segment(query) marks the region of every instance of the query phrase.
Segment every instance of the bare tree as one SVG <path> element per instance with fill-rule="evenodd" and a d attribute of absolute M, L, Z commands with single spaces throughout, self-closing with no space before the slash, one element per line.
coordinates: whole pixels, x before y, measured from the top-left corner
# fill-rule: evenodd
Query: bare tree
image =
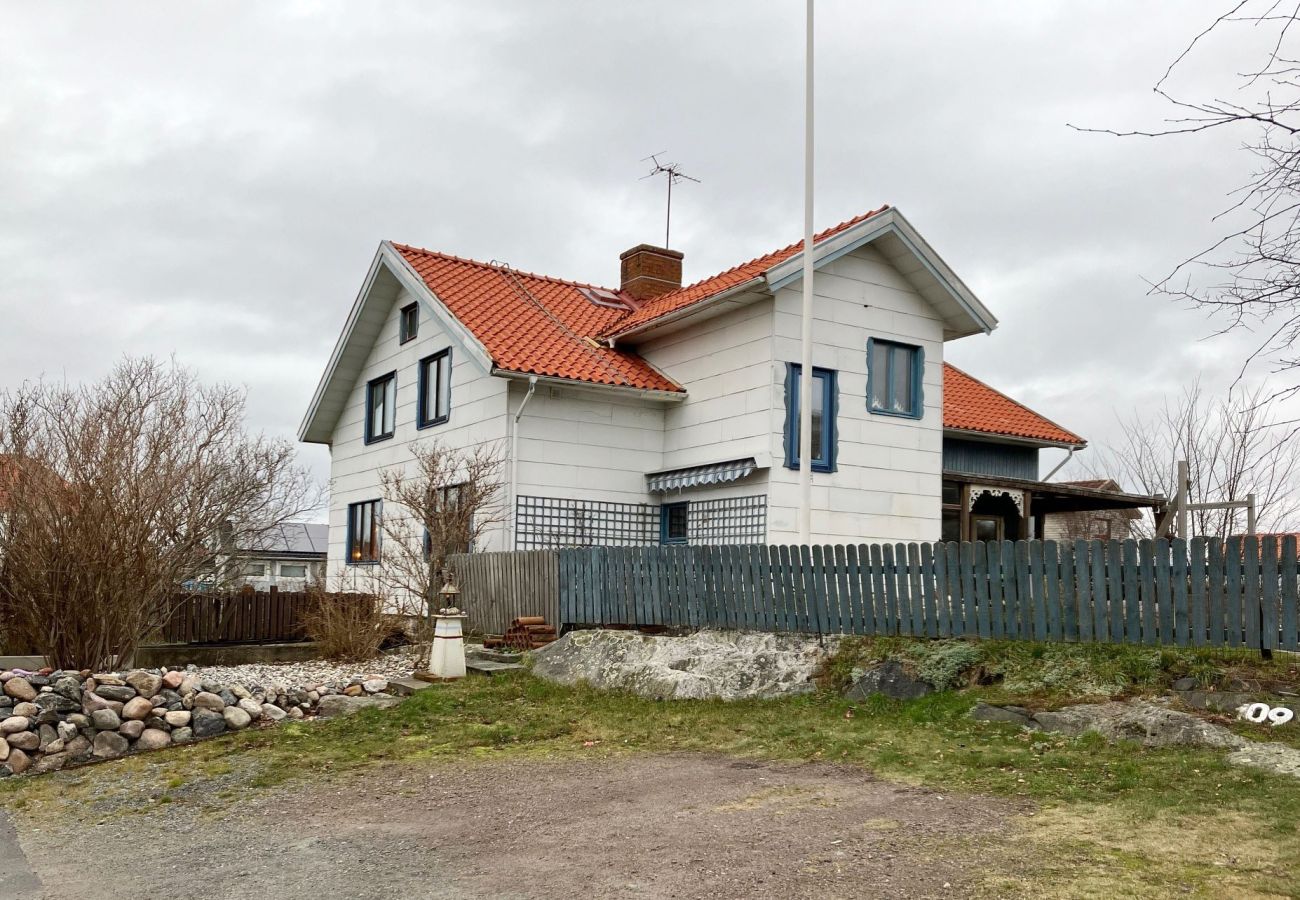
<path fill-rule="evenodd" d="M 250 434 L 244 429 L 244 393 L 225 385 L 204 385 L 187 369 L 149 359 L 125 359 L 101 382 L 79 386 L 39 382 L 0 396 L 0 452 L 6 461 L 4 508 L 0 512 L 0 622 L 8 639 L 44 654 L 52 666 L 96 668 L 129 658 L 144 637 L 165 622 L 171 596 L 183 582 L 202 576 L 221 583 L 239 563 L 220 551 L 220 538 L 248 546 L 283 522 L 315 506 L 320 496 L 289 442 Z"/>
<path fill-rule="evenodd" d="M 1156 415 L 1135 415 L 1120 421 L 1123 436 L 1117 443 L 1099 448 L 1085 468 L 1093 477 L 1114 479 L 1126 489 L 1171 497 L 1176 493 L 1176 460 L 1188 460 L 1192 502 L 1243 501 L 1251 492 L 1256 495 L 1258 526 L 1262 531 L 1291 531 L 1300 526 L 1300 444 L 1276 413 L 1276 401 L 1264 398 L 1259 390 L 1252 393 L 1233 393 L 1219 399 L 1207 397 L 1198 383 L 1193 385 L 1175 402 L 1166 404 Z M 1245 532 L 1244 510 L 1196 510 L 1191 513 L 1192 534 L 1223 537 Z M 1149 534 L 1154 523 L 1146 519 L 1134 522 L 1135 529 Z"/>
<path fill-rule="evenodd" d="M 384 539 L 383 573 L 391 594 L 409 597 L 420 605 L 420 612 L 430 616 L 438 607 L 438 593 L 447 578 L 447 556 L 468 551 L 481 541 L 482 536 L 502 520 L 500 493 L 503 462 L 499 448 L 489 443 L 465 450 L 455 450 L 435 440 L 412 444 L 413 472 L 401 466 L 381 472 L 385 513 L 381 522 Z"/>
<path fill-rule="evenodd" d="M 1247 363 L 1263 356 L 1273 358 L 1282 371 L 1300 367 L 1294 348 L 1300 337 L 1300 141 L 1300 28 L 1295 28 L 1300 4 L 1286 5 L 1275 0 L 1240 0 L 1197 34 L 1166 70 L 1153 89 L 1178 111 L 1166 120 L 1165 127 L 1147 131 L 1123 131 L 1093 128 L 1079 129 L 1122 136 L 1160 137 L 1229 129 L 1246 130 L 1243 148 L 1257 160 L 1253 175 L 1238 189 L 1235 201 L 1219 216 L 1231 224 L 1224 236 L 1180 264 L 1155 284 L 1153 290 L 1226 316 L 1223 330 L 1259 330 L 1259 340 Z M 1259 43 L 1259 59 L 1238 74 L 1233 99 L 1186 99 L 1171 86 L 1180 70 L 1190 66 L 1210 39 L 1235 29 L 1246 29 Z M 1287 396 L 1300 390 L 1300 384 L 1294 384 L 1277 393 Z"/>

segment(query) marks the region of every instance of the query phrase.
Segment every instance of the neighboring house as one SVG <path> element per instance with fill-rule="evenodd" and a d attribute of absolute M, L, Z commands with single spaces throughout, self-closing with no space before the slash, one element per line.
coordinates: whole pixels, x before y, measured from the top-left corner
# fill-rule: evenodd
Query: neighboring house
<path fill-rule="evenodd" d="M 1142 514 L 1135 508 L 1117 508 L 1055 513 L 1047 515 L 1043 535 L 1046 539 L 1062 541 L 1083 539 L 1092 540 L 1128 539 L 1135 536 L 1136 524 Z M 1077 481 L 1063 482 L 1064 485 L 1116 493 L 1121 491 L 1120 485 L 1112 479 L 1091 479 Z"/>
<path fill-rule="evenodd" d="M 604 544 L 794 542 L 797 538 L 798 395 L 802 244 L 792 245 L 682 288 L 682 252 L 641 245 L 622 254 L 620 288 L 600 288 L 384 241 L 380 246 L 302 423 L 299 438 L 331 447 L 330 574 L 349 564 L 373 565 L 382 559 L 380 471 L 409 465 L 411 443 L 431 438 L 459 448 L 491 443 L 505 453 L 504 520 L 476 550 Z M 931 541 L 953 532 L 983 534 L 988 525 L 970 516 L 989 501 L 1005 535 L 1021 534 L 1063 501 L 1150 505 L 1151 500 L 1037 483 L 1037 450 L 1083 446 L 1083 441 L 942 362 L 945 342 L 993 330 L 996 320 L 897 209 L 885 207 L 822 232 L 815 241 L 813 536 L 815 542 Z M 951 410 L 945 394 L 966 398 Z"/>
<path fill-rule="evenodd" d="M 265 535 L 252 546 L 236 548 L 234 553 L 241 561 L 240 582 L 257 590 L 268 590 L 272 587 L 286 591 L 300 591 L 310 584 L 324 582 L 328 551 L 329 525 L 322 523 L 284 523 Z"/>

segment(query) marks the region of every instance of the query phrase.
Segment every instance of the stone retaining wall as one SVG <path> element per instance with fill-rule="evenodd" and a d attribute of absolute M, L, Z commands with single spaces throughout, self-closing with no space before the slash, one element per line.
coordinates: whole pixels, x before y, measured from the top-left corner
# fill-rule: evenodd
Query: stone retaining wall
<path fill-rule="evenodd" d="M 345 714 L 365 706 L 384 706 L 400 702 L 387 693 L 388 681 L 379 678 L 307 686 L 219 684 L 203 681 L 193 672 L 178 669 L 134 670 L 124 673 L 7 670 L 0 673 L 0 777 L 26 773 L 39 774 L 81 762 L 116 758 L 134 751 L 152 750 L 289 719 Z"/>

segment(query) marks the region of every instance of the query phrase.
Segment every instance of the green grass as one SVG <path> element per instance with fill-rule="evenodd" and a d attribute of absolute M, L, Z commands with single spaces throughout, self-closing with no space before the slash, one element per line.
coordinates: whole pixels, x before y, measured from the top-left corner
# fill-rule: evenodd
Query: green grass
<path fill-rule="evenodd" d="M 624 753 L 698 751 L 775 760 L 835 762 L 862 767 L 881 777 L 926 786 L 1033 800 L 1041 809 L 1026 837 L 1037 849 L 1015 865 L 1034 868 L 1027 881 L 995 885 L 996 894 L 1077 895 L 1069 886 L 1085 876 L 1100 885 L 1098 896 L 1147 893 L 1145 884 L 1180 884 L 1191 894 L 1257 891 L 1290 896 L 1300 867 L 1300 781 L 1227 765 L 1219 750 L 1145 750 L 1132 745 L 1111 745 L 1093 736 L 1071 739 L 970 720 L 968 710 L 980 698 L 1058 705 L 1069 697 L 1057 668 L 1093 685 L 1120 685 L 1119 693 L 1140 693 L 1208 661 L 1199 655 L 1086 648 L 1064 655 L 1041 645 L 1011 645 L 996 654 L 984 643 L 975 662 L 963 648 L 930 647 L 928 656 L 903 641 L 852 643 L 828 666 L 822 681 L 832 684 L 871 659 L 899 653 L 930 671 L 952 671 L 953 660 L 964 659 L 960 676 L 992 683 L 901 703 L 878 697 L 852 704 L 832 691 L 771 701 L 663 701 L 546 683 L 525 673 L 436 685 L 394 708 L 327 722 L 292 722 L 47 777 L 0 781 L 0 803 L 36 817 L 145 813 L 155 802 L 206 809 L 237 801 L 247 790 L 386 764 L 420 764 L 454 760 L 460 765 L 509 758 L 597 759 Z M 1254 862 L 1225 871 L 1202 858 L 1223 851 Z M 1252 725 L 1255 739 L 1280 737 Z"/>

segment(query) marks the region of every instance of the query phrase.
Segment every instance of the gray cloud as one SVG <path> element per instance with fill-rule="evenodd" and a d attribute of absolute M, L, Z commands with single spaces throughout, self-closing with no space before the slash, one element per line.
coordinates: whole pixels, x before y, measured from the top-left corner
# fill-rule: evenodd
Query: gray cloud
<path fill-rule="evenodd" d="M 643 155 L 665 149 L 703 182 L 678 192 L 673 242 L 687 253 L 687 278 L 699 278 L 797 238 L 801 227 L 802 3 L 214 3 L 101 5 L 1 2 L 0 21 L 0 388 L 43 373 L 93 379 L 123 353 L 173 354 L 206 376 L 247 384 L 254 426 L 291 437 L 378 241 L 389 238 L 599 283 L 614 281 L 619 250 L 662 233 L 662 187 L 641 177 Z M 1210 220 L 1250 168 L 1237 134 L 1153 141 L 1078 134 L 1065 123 L 1115 127 L 1152 124 L 1168 112 L 1148 89 L 1189 36 L 1220 11 L 1221 3 L 873 3 L 824 0 L 819 5 L 817 220 L 825 226 L 887 201 L 899 205 L 1004 323 L 995 335 L 951 344 L 951 359 L 1098 443 L 1114 432 L 1112 411 L 1154 404 L 1195 375 L 1220 388 L 1233 376 L 1248 343 L 1241 336 L 1201 342 L 1214 328 L 1203 316 L 1147 294 L 1147 285 L 1222 230 Z M 1246 39 L 1228 38 L 1181 82 L 1189 91 L 1212 90 L 1241 65 Z M 327 453 L 308 446 L 302 455 L 324 477 Z"/>

